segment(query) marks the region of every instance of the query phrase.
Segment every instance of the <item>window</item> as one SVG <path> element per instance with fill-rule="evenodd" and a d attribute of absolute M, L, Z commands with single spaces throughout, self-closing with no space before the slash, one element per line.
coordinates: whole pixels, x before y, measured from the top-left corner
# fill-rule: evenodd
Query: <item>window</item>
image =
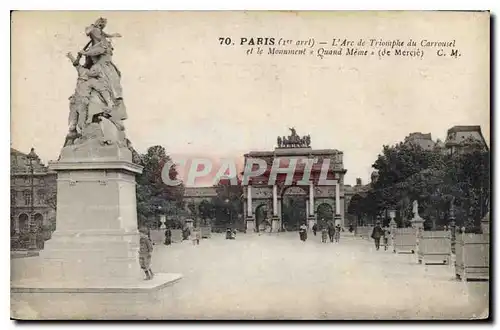
<path fill-rule="evenodd" d="M 23 193 L 24 201 L 25 205 L 30 205 L 31 203 L 31 192 L 29 190 L 25 190 Z"/>
<path fill-rule="evenodd" d="M 15 205 L 16 203 L 16 192 L 15 190 L 11 190 L 10 195 L 11 201 L 11 205 Z"/>

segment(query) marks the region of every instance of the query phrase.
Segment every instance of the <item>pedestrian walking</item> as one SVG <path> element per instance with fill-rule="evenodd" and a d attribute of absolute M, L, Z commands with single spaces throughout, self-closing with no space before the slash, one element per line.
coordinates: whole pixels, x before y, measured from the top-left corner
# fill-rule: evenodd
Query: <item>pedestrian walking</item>
<path fill-rule="evenodd" d="M 184 226 L 182 230 L 182 237 L 183 241 L 186 240 L 188 240 L 191 234 L 191 230 L 190 230 L 189 226 L 185 225 Z"/>
<path fill-rule="evenodd" d="M 375 244 L 376 250 L 379 250 L 380 246 L 380 240 L 384 235 L 384 231 L 381 227 L 380 225 L 380 221 L 377 221 L 375 226 L 373 229 L 371 236 L 372 239 L 373 237 Z"/>
<path fill-rule="evenodd" d="M 168 227 L 165 231 L 165 240 L 164 244 L 167 245 L 171 245 L 172 243 L 172 231 Z"/>
<path fill-rule="evenodd" d="M 334 222 L 329 222 L 328 225 L 328 235 L 331 243 L 333 243 L 334 239 L 335 231 L 335 227 L 333 223 Z"/>
<path fill-rule="evenodd" d="M 154 275 L 151 269 L 151 260 L 153 249 L 153 245 L 147 234 L 147 229 L 140 229 L 140 240 L 139 257 L 139 261 L 141 269 L 145 272 L 146 276 L 146 280 L 151 280 L 154 276 Z"/>
<path fill-rule="evenodd" d="M 339 243 L 341 228 L 340 224 L 338 224 L 335 226 L 335 230 L 334 239 L 336 243 Z"/>
<path fill-rule="evenodd" d="M 301 239 L 304 243 L 307 239 L 307 226 L 304 224 L 302 224 L 299 229 L 299 233 L 300 241 Z"/>
<path fill-rule="evenodd" d="M 316 236 L 318 228 L 316 223 L 314 223 L 314 226 L 313 224 L 312 229 L 314 236 Z"/>
<path fill-rule="evenodd" d="M 231 228 L 227 228 L 226 233 L 226 239 L 234 239 L 233 232 Z"/>
<path fill-rule="evenodd" d="M 199 228 L 194 228 L 191 232 L 191 239 L 193 243 L 193 245 L 199 245 L 200 240 L 201 236 L 201 233 Z"/>
<path fill-rule="evenodd" d="M 385 226 L 384 229 L 384 234 L 383 238 L 384 250 L 387 251 L 388 247 L 388 241 L 390 234 L 390 228 L 387 226 Z"/>
<path fill-rule="evenodd" d="M 327 238 L 328 232 L 326 227 L 323 227 L 321 231 L 322 236 L 321 240 L 322 238 L 322 243 L 327 243 Z"/>

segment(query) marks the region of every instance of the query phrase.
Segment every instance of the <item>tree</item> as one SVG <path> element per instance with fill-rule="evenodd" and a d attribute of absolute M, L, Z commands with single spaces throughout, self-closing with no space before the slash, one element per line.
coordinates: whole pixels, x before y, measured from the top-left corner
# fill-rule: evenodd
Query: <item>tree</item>
<path fill-rule="evenodd" d="M 148 148 L 146 153 L 140 156 L 140 163 L 143 167 L 143 173 L 137 176 L 137 209 L 139 225 L 145 225 L 149 227 L 155 227 L 158 221 L 160 214 L 176 214 L 183 206 L 183 199 L 184 189 L 182 184 L 178 186 L 171 186 L 164 183 L 162 179 L 162 173 L 164 165 L 171 160 L 163 147 L 158 145 Z M 176 180 L 178 174 L 174 165 L 169 170 L 169 176 L 171 180 Z"/>
<path fill-rule="evenodd" d="M 243 194 L 243 189 L 238 179 L 238 185 L 231 185 L 231 181 L 228 179 L 226 180 L 220 180 L 219 184 L 215 187 L 216 189 L 217 196 L 213 198 L 212 203 L 214 207 L 214 212 L 216 216 L 216 221 L 221 225 L 226 225 L 236 221 L 237 217 L 243 214 L 243 204 L 242 200 Z"/>
<path fill-rule="evenodd" d="M 198 212 L 201 219 L 204 224 L 208 223 L 207 222 L 207 219 L 211 219 L 214 216 L 215 208 L 214 206 L 210 201 L 204 200 L 199 204 L 198 208 Z"/>
<path fill-rule="evenodd" d="M 412 217 L 411 207 L 413 199 L 419 201 L 419 214 L 428 221 L 427 226 L 434 228 L 447 223 L 450 204 L 453 200 L 456 211 L 455 215 L 459 224 L 467 224 L 471 227 L 478 228 L 482 217 L 488 212 L 490 200 L 490 159 L 489 150 L 479 143 L 472 141 L 467 141 L 461 145 L 460 152 L 450 155 L 446 154 L 442 148 L 436 148 L 432 150 L 424 150 L 418 146 L 401 143 L 392 147 L 384 146 L 382 153 L 373 164 L 374 168 L 378 170 L 378 179 L 373 185 L 373 189 L 360 201 L 354 205 L 352 211 L 365 214 L 376 214 L 388 208 L 395 208 L 399 211 L 400 221 L 406 224 Z"/>

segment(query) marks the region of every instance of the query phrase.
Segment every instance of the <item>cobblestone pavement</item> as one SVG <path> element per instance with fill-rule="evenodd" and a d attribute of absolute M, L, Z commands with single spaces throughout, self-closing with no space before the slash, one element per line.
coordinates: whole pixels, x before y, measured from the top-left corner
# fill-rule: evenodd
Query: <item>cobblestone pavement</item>
<path fill-rule="evenodd" d="M 340 243 L 321 243 L 320 237 L 310 234 L 306 242 L 300 242 L 297 232 L 276 234 L 238 234 L 235 240 L 225 240 L 224 234 L 215 234 L 209 239 L 203 239 L 197 247 L 189 241 L 174 244 L 170 246 L 156 245 L 153 257 L 153 270 L 158 273 L 183 273 L 183 278 L 171 288 L 162 293 L 155 302 L 135 303 L 140 305 L 139 309 L 115 308 L 123 318 L 156 319 L 398 319 L 449 319 L 486 317 L 488 308 L 488 282 L 465 283 L 457 281 L 450 266 L 417 264 L 415 255 L 395 254 L 389 251 L 376 251 L 372 242 L 346 234 L 341 237 Z M 23 258 L 12 261 L 13 274 L 22 274 L 32 258 Z M 93 303 L 87 303 L 87 315 L 102 315 L 103 311 L 97 308 L 92 309 Z M 17 308 L 28 308 L 29 302 L 20 301 Z M 69 313 L 71 306 L 65 306 L 64 313 Z M 105 299 L 96 294 L 95 301 Z"/>
<path fill-rule="evenodd" d="M 161 317 L 188 318 L 261 318 L 332 319 L 463 318 L 484 317 L 488 304 L 488 282 L 464 283 L 456 280 L 451 267 L 438 265 L 417 265 L 416 255 L 403 255 L 381 250 L 376 251 L 372 242 L 347 234 L 342 237 L 340 243 L 321 243 L 320 237 L 309 234 L 309 239 L 305 243 L 300 241 L 296 232 L 283 234 L 240 235 L 234 240 L 225 240 L 223 235 L 215 235 L 194 247 L 189 241 L 169 246 L 157 245 L 153 260 L 155 270 L 163 272 L 180 272 L 185 276 L 176 287 L 176 303 Z"/>

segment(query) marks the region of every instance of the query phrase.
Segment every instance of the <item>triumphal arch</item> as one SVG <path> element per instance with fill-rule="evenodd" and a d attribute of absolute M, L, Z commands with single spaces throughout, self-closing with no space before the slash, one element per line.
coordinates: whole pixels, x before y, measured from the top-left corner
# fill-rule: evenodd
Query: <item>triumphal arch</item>
<path fill-rule="evenodd" d="M 316 150 L 311 147 L 311 139 L 309 135 L 299 137 L 294 128 L 290 128 L 291 135 L 277 138 L 277 145 L 273 151 L 251 151 L 244 155 L 245 161 L 245 174 L 249 168 L 258 173 L 243 180 L 244 192 L 244 206 L 247 231 L 258 231 L 266 229 L 275 232 L 285 230 L 294 230 L 305 223 L 310 227 L 315 223 L 323 225 L 331 220 L 345 227 L 344 218 L 344 176 L 347 171 L 343 165 L 343 152 L 335 149 L 326 149 Z M 266 164 L 264 169 L 257 168 Z"/>

